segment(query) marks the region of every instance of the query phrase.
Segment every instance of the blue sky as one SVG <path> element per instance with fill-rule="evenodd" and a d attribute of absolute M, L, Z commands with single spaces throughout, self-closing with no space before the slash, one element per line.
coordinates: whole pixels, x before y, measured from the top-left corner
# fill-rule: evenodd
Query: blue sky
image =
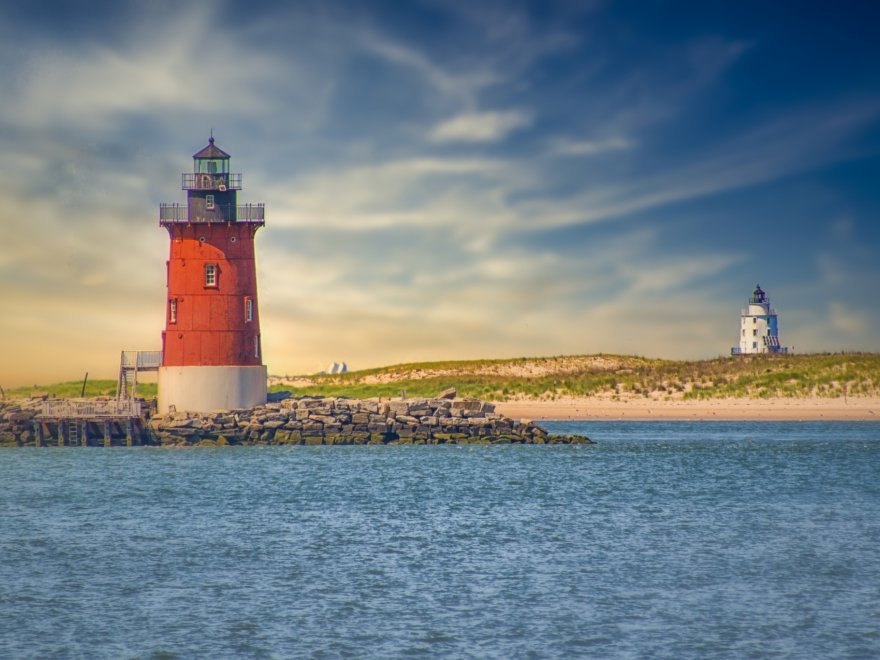
<path fill-rule="evenodd" d="M 164 317 L 164 265 L 168 235 L 157 226 L 158 203 L 184 200 L 178 179 L 213 128 L 218 145 L 233 155 L 232 170 L 245 174 L 241 200 L 267 203 L 267 225 L 257 238 L 264 353 L 271 374 L 312 372 L 336 359 L 357 368 L 414 360 L 614 352 L 673 358 L 724 355 L 737 340 L 739 309 L 758 282 L 780 312 L 780 339 L 797 351 L 880 350 L 880 47 L 874 37 L 880 6 L 872 3 L 423 2 L 80 3 L 34 2 L 0 8 L 0 227 L 0 289 L 2 293 L 0 386 L 114 373 L 119 350 L 158 348 Z"/>

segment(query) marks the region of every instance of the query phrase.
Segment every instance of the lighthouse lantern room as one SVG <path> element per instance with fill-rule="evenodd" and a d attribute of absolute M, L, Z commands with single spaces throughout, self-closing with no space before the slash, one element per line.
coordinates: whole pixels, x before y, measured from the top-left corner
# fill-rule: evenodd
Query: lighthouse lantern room
<path fill-rule="evenodd" d="M 159 370 L 159 411 L 164 412 L 171 410 L 199 412 L 252 407 L 266 402 L 267 369 L 262 362 L 254 242 L 257 230 L 264 225 L 264 204 L 238 204 L 237 193 L 241 188 L 241 175 L 229 172 L 230 155 L 216 146 L 212 135 L 208 145 L 193 156 L 193 172 L 182 174 L 182 187 L 187 193 L 186 204 L 160 204 L 160 223 L 169 233 L 170 247 L 167 271 L 166 325 L 163 334 L 162 364 Z"/>
<path fill-rule="evenodd" d="M 770 299 L 758 284 L 748 302 L 748 307 L 741 311 L 740 320 L 740 335 L 739 346 L 731 348 L 731 355 L 758 354 L 784 354 L 788 352 L 788 348 L 780 345 L 778 333 L 778 318 L 776 310 L 770 308 Z"/>

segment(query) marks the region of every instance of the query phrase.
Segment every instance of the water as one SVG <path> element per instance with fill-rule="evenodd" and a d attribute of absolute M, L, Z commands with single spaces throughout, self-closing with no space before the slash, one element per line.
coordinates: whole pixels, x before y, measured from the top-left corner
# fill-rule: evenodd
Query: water
<path fill-rule="evenodd" d="M 0 452 L 0 657 L 402 657 L 878 657 L 880 646 L 880 423 L 560 423 L 546 424 L 555 433 L 586 433 L 601 443 L 593 446 L 396 447 L 238 447 L 190 450 L 132 449 L 11 449 Z"/>

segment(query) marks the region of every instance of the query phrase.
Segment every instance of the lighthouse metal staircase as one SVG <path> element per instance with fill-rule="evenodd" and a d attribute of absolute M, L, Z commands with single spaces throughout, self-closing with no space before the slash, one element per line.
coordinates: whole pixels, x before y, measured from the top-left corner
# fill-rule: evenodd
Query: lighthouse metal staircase
<path fill-rule="evenodd" d="M 162 351 L 121 351 L 120 366 L 117 385 L 117 401 L 132 400 L 136 394 L 138 374 L 142 372 L 158 371 L 162 361 Z"/>
<path fill-rule="evenodd" d="M 780 345 L 778 336 L 772 335 L 763 336 L 763 342 L 769 353 L 788 353 L 788 348 Z"/>
<path fill-rule="evenodd" d="M 768 336 L 764 336 L 763 341 L 766 347 L 772 351 L 774 349 L 778 349 L 780 346 L 779 342 L 778 337 L 770 335 L 766 335 Z"/>

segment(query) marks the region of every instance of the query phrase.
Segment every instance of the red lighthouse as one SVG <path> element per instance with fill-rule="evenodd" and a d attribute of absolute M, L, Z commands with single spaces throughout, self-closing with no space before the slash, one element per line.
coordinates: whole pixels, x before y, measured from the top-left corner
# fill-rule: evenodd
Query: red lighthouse
<path fill-rule="evenodd" d="M 229 172 L 230 156 L 215 145 L 212 136 L 208 145 L 193 156 L 193 172 L 182 174 L 182 188 L 187 191 L 187 204 L 160 204 L 160 224 L 169 231 L 170 251 L 167 266 L 166 326 L 163 335 L 162 365 L 159 371 L 159 410 L 165 413 L 171 406 L 180 411 L 209 411 L 252 407 L 266 402 L 267 372 L 262 360 L 258 305 L 254 240 L 257 230 L 264 225 L 264 204 L 238 204 L 237 193 L 241 188 L 241 175 Z"/>

